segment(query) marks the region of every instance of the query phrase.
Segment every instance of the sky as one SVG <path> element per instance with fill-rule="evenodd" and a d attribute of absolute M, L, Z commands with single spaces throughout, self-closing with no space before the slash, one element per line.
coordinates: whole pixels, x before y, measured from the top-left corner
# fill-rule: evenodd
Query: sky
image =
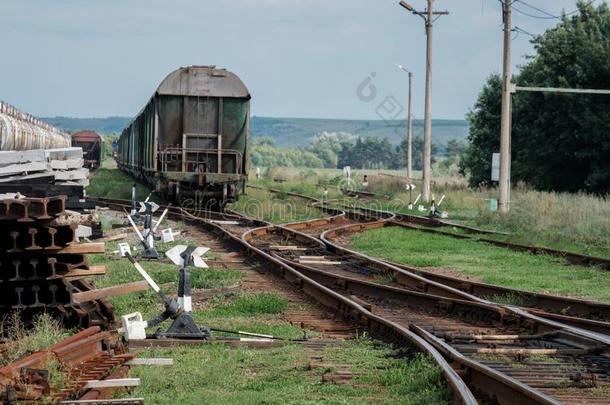
<path fill-rule="evenodd" d="M 398 6 L 398 0 L 37 0 L 0 0 L 0 99 L 37 116 L 99 117 L 135 115 L 146 103 L 165 76 L 180 66 L 195 65 L 214 65 L 231 70 L 242 79 L 252 94 L 252 113 L 257 116 L 362 119 L 388 119 L 406 117 L 407 75 L 396 67 L 401 63 L 414 73 L 414 116 L 423 117 L 425 64 L 425 33 L 423 20 Z M 436 20 L 433 37 L 433 118 L 462 119 L 473 105 L 487 76 L 502 69 L 502 7 L 498 0 L 435 0 L 435 8 L 451 13 Z M 539 34 L 558 23 L 554 18 L 535 18 L 514 12 L 513 24 L 532 34 Z M 575 9 L 576 0 L 526 0 L 529 4 L 554 15 Z M 512 42 L 515 68 L 524 62 L 523 56 L 534 52 L 528 35 L 520 34 Z M 545 15 L 518 2 L 515 7 L 536 17 Z M 426 0 L 408 0 L 417 9 L 425 9 Z"/>

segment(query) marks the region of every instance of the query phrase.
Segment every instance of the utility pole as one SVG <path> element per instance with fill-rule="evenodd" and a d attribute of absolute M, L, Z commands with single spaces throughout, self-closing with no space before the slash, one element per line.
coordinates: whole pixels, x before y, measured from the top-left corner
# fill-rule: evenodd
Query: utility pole
<path fill-rule="evenodd" d="M 511 158 L 510 154 L 511 130 L 511 81 L 512 77 L 511 70 L 511 32 L 512 4 L 513 0 L 503 0 L 504 43 L 503 58 L 503 79 L 502 96 L 501 119 L 500 165 L 498 211 L 505 214 L 509 211 L 510 193 L 510 172 Z"/>
<path fill-rule="evenodd" d="M 407 129 L 407 176 L 410 180 L 413 178 L 412 171 L 412 79 L 413 73 L 405 68 L 403 65 L 398 65 L 399 68 L 408 74 L 408 106 Z"/>
<path fill-rule="evenodd" d="M 426 48 L 426 70 L 425 93 L 424 132 L 423 168 L 422 181 L 422 199 L 427 202 L 430 201 L 431 191 L 430 185 L 431 175 L 431 155 L 432 133 L 432 125 L 431 121 L 432 113 L 432 42 L 433 24 L 436 19 L 442 15 L 448 15 L 448 11 L 436 12 L 432 9 L 434 0 L 427 0 L 427 10 L 423 12 L 417 11 L 409 4 L 402 0 L 398 3 L 410 12 L 423 18 L 425 22 L 426 34 L 427 41 Z"/>
<path fill-rule="evenodd" d="M 407 176 L 409 179 L 413 179 L 412 170 L 412 111 L 412 72 L 409 72 L 408 76 L 409 78 L 408 106 L 408 120 L 407 127 L 408 125 L 407 144 Z"/>

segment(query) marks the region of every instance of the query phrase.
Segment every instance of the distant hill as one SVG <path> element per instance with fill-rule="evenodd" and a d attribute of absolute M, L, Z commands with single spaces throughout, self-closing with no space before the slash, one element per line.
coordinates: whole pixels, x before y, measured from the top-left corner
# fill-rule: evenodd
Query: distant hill
<path fill-rule="evenodd" d="M 356 120 L 256 117 L 251 119 L 251 129 L 253 137 L 266 135 L 273 138 L 278 146 L 289 147 L 306 146 L 312 137 L 322 132 L 346 132 L 365 137 L 374 136 L 382 138 L 386 137 L 394 144 L 398 144 L 405 138 L 406 130 L 406 121 Z M 55 118 L 41 118 L 54 126 L 69 132 L 88 129 L 107 134 L 121 132 L 131 119 L 127 117 L 85 118 L 53 117 Z M 443 146 L 451 139 L 465 140 L 468 134 L 468 123 L 464 120 L 433 120 L 433 143 Z M 423 136 L 423 120 L 414 120 L 414 136 Z"/>
<path fill-rule="evenodd" d="M 52 125 L 65 131 L 72 132 L 83 130 L 91 130 L 105 134 L 120 133 L 127 125 L 131 120 L 131 118 L 127 117 L 88 118 L 53 117 L 51 118 L 41 118 L 41 119 Z"/>
<path fill-rule="evenodd" d="M 406 120 L 387 121 L 379 120 L 348 120 L 326 119 L 278 118 L 253 117 L 251 121 L 252 136 L 261 136 L 266 135 L 272 137 L 278 146 L 287 147 L 306 146 L 311 138 L 321 132 L 346 132 L 364 137 L 373 136 L 381 138 L 387 137 L 392 144 L 399 144 L 406 136 Z M 444 146 L 450 139 L 466 140 L 469 128 L 468 122 L 464 120 L 440 120 L 433 120 L 433 143 Z M 414 136 L 423 136 L 423 120 L 413 120 L 413 127 Z"/>

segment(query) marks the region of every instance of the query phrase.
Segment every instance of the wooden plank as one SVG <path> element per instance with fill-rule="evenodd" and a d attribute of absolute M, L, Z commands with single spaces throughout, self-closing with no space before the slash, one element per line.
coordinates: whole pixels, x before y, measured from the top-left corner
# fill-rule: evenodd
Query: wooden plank
<path fill-rule="evenodd" d="M 144 398 L 125 398 L 121 399 L 105 399 L 83 400 L 67 400 L 59 402 L 60 405 L 78 405 L 82 404 L 97 405 L 140 405 L 144 404 Z"/>
<path fill-rule="evenodd" d="M 299 259 L 302 260 L 326 260 L 326 257 L 324 256 L 300 256 Z"/>
<path fill-rule="evenodd" d="M 217 338 L 219 339 L 205 340 L 183 339 L 157 339 L 135 340 L 130 340 L 128 343 L 130 349 L 163 348 L 171 349 L 180 346 L 193 346 L 211 344 L 222 344 L 231 347 L 245 347 L 253 349 L 259 349 L 274 348 L 283 346 L 285 343 L 279 340 L 261 339 L 243 339 L 239 340 L 235 339 L 230 340 Z"/>
<path fill-rule="evenodd" d="M 54 253 L 61 254 L 84 254 L 105 253 L 105 246 L 103 242 L 96 243 L 85 243 L 73 244 L 66 247 Z"/>
<path fill-rule="evenodd" d="M 170 358 L 135 358 L 124 364 L 132 366 L 136 365 L 159 366 L 169 366 L 174 365 L 174 359 Z"/>
<path fill-rule="evenodd" d="M 211 220 L 210 222 L 217 224 L 230 225 L 238 225 L 241 224 L 237 221 L 216 220 Z"/>
<path fill-rule="evenodd" d="M 144 291 L 150 289 L 146 281 L 139 281 L 126 284 L 110 287 L 78 293 L 73 294 L 73 299 L 76 303 L 80 303 L 112 297 L 126 295 L 135 292 Z"/>
<path fill-rule="evenodd" d="M 461 352 L 464 353 L 491 354 L 509 354 L 513 355 L 517 354 L 528 355 L 583 355 L 588 354 L 588 350 L 578 349 L 571 349 L 567 348 L 563 349 L 536 349 L 514 348 L 480 348 L 465 347 L 457 349 Z"/>
<path fill-rule="evenodd" d="M 299 263 L 302 264 L 310 264 L 329 265 L 340 265 L 343 263 L 341 262 L 330 261 L 318 260 L 299 260 Z"/>
<path fill-rule="evenodd" d="M 106 266 L 90 266 L 90 269 L 75 269 L 68 272 L 62 275 L 66 279 L 79 278 L 92 276 L 105 275 L 106 273 Z"/>
<path fill-rule="evenodd" d="M 126 233 L 123 233 L 112 236 L 110 236 L 103 239 L 107 242 L 121 240 L 126 238 L 130 236 Z"/>
<path fill-rule="evenodd" d="M 279 250 L 282 251 L 282 250 L 301 251 L 306 251 L 307 249 L 308 248 L 303 248 L 296 246 L 287 246 L 277 245 L 273 245 L 268 248 L 275 250 Z"/>
<path fill-rule="evenodd" d="M 92 389 L 109 388 L 132 387 L 140 385 L 140 378 L 124 378 L 122 379 L 93 380 L 87 381 L 84 389 Z"/>

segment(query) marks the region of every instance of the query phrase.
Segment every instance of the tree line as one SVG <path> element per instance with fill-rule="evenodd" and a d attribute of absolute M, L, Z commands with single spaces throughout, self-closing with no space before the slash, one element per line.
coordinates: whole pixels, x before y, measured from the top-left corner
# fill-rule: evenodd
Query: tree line
<path fill-rule="evenodd" d="M 406 140 L 399 145 L 392 145 L 388 138 L 368 137 L 359 137 L 343 132 L 322 132 L 313 138 L 306 148 L 280 148 L 275 145 L 275 141 L 271 138 L 266 136 L 253 138 L 251 145 L 250 157 L 252 166 L 266 167 L 273 166 L 323 168 L 341 168 L 347 166 L 360 169 L 402 169 L 406 167 L 407 161 L 407 144 Z M 413 166 L 415 170 L 421 170 L 422 166 L 423 146 L 423 138 L 414 136 L 412 146 Z M 445 155 L 450 159 L 457 160 L 457 156 L 466 148 L 462 142 L 453 139 L 444 147 Z M 432 144 L 433 160 L 439 155 L 439 146 Z"/>

